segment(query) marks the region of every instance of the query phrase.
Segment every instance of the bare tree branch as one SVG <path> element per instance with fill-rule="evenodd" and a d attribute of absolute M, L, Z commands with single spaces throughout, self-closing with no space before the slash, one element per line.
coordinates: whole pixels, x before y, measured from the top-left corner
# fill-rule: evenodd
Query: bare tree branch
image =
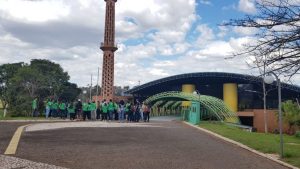
<path fill-rule="evenodd" d="M 276 71 L 283 74 L 288 77 L 291 77 L 298 73 L 300 69 L 300 4 L 298 1 L 290 0 L 260 0 L 255 2 L 258 13 L 255 15 L 246 15 L 243 19 L 231 20 L 221 25 L 226 26 L 257 28 L 258 32 L 255 35 L 256 40 L 245 45 L 244 46 L 244 50 L 233 54 L 233 57 L 249 55 L 251 56 L 260 57 L 268 56 L 265 61 L 268 67 L 272 67 L 272 71 Z M 257 64 L 262 60 L 256 60 L 257 63 L 252 64 L 258 68 L 262 67 L 261 64 Z"/>

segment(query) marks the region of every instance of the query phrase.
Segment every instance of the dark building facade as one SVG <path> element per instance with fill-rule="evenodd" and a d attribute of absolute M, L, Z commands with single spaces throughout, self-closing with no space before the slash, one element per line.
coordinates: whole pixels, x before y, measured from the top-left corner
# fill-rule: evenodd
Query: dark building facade
<path fill-rule="evenodd" d="M 236 112 L 239 117 L 242 124 L 255 127 L 260 132 L 264 132 L 264 126 L 265 124 L 263 106 L 263 95 L 262 78 L 249 75 L 220 72 L 201 72 L 197 73 L 191 73 L 172 76 L 156 80 L 133 88 L 127 91 L 127 93 L 131 94 L 136 98 L 142 100 L 159 93 L 169 91 L 175 91 L 192 92 L 196 90 L 202 95 L 207 95 L 216 97 L 223 100 L 228 107 L 234 112 Z M 272 132 L 273 131 L 278 130 L 277 114 L 278 102 L 278 90 L 276 82 L 272 83 L 274 84 L 266 85 L 267 95 L 267 116 L 268 131 Z M 300 97 L 300 88 L 299 86 L 282 83 L 281 87 L 282 95 L 282 101 L 289 100 L 297 101 Z"/>
<path fill-rule="evenodd" d="M 200 94 L 212 96 L 216 97 L 225 101 L 226 104 L 225 96 L 229 94 L 229 97 L 236 97 L 237 105 L 237 110 L 240 111 L 247 109 L 263 109 L 263 97 L 262 78 L 249 75 L 231 73 L 219 72 L 201 72 L 197 73 L 191 73 L 172 76 L 156 80 L 133 88 L 126 92 L 140 98 L 144 99 L 153 95 L 159 93 L 167 91 L 182 91 L 184 85 L 189 84 L 194 86 L 194 90 L 200 91 Z M 299 86 L 282 83 L 282 100 L 295 100 L 300 97 L 300 88 Z M 277 108 L 278 102 L 278 89 L 276 83 L 265 86 L 268 92 L 267 99 L 267 108 L 271 109 L 273 108 Z M 226 85 L 230 86 L 236 94 L 226 93 L 227 90 Z"/>

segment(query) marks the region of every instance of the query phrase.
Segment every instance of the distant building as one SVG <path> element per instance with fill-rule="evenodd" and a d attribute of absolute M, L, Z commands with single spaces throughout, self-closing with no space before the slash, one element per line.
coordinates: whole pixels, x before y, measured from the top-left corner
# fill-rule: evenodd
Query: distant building
<path fill-rule="evenodd" d="M 207 95 L 216 97 L 223 100 L 228 107 L 239 116 L 242 123 L 243 124 L 256 127 L 258 131 L 264 131 L 263 101 L 262 78 L 248 75 L 222 72 L 200 72 L 198 73 L 191 73 L 172 76 L 156 80 L 133 88 L 127 91 L 126 93 L 131 94 L 136 98 L 143 100 L 158 93 L 169 91 L 187 91 L 191 92 L 195 90 L 199 91 L 201 95 Z M 267 97 L 268 121 L 269 132 L 277 129 L 277 121 L 276 114 L 278 103 L 278 92 L 276 83 L 266 86 L 267 90 L 269 91 Z M 300 98 L 300 87 L 298 86 L 282 83 L 282 101 L 289 100 L 295 100 Z"/>

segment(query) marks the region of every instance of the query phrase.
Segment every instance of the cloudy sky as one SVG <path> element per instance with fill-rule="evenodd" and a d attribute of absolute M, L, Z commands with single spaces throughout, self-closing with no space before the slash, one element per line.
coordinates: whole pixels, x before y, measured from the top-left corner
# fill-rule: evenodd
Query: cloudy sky
<path fill-rule="evenodd" d="M 231 56 L 233 52 L 241 50 L 243 44 L 249 41 L 256 30 L 220 27 L 219 24 L 230 19 L 241 18 L 246 14 L 256 14 L 256 9 L 252 0 L 121 0 L 116 3 L 116 42 L 119 48 L 115 55 L 115 85 L 132 86 L 145 83 L 160 78 L 178 74 L 193 72 L 227 72 L 256 74 L 255 70 L 249 69 L 244 58 L 224 59 Z M 95 85 L 98 66 L 102 68 L 102 52 L 99 48 L 99 44 L 103 41 L 105 5 L 104 0 L 0 0 L 0 64 L 24 61 L 28 62 L 34 58 L 47 59 L 59 63 L 71 75 L 71 81 L 81 86 L 87 86 L 90 80 L 90 75 L 93 74 Z M 300 82 L 299 77 L 295 77 L 294 82 Z M 101 75 L 99 85 L 101 83 Z"/>

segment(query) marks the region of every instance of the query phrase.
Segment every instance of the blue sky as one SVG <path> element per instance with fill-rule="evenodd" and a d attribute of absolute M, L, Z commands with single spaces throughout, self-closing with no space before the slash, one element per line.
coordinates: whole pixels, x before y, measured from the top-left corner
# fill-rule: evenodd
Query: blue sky
<path fill-rule="evenodd" d="M 199 72 L 226 72 L 243 73 L 257 75 L 258 71 L 247 66 L 246 62 L 252 61 L 250 56 L 231 59 L 226 59 L 234 53 L 243 50 L 243 45 L 252 40 L 256 30 L 252 29 L 232 28 L 218 26 L 225 20 L 241 18 L 247 14 L 255 14 L 256 10 L 253 0 L 126 0 L 119 0 L 116 4 L 116 42 L 119 48 L 115 55 L 115 85 L 126 86 L 124 85 L 135 86 L 139 82 L 144 83 L 161 78 L 182 73 Z M 41 0 L 37 1 L 21 0 L 0 0 L 0 64 L 23 61 L 27 62 L 37 58 L 48 59 L 61 64 L 64 69 L 71 75 L 71 81 L 81 86 L 85 86 L 89 83 L 91 74 L 93 74 L 94 85 L 98 68 L 102 69 L 102 52 L 99 48 L 99 44 L 103 41 L 105 4 L 104 0 Z M 295 77 L 293 81 L 298 82 L 300 77 Z"/>

